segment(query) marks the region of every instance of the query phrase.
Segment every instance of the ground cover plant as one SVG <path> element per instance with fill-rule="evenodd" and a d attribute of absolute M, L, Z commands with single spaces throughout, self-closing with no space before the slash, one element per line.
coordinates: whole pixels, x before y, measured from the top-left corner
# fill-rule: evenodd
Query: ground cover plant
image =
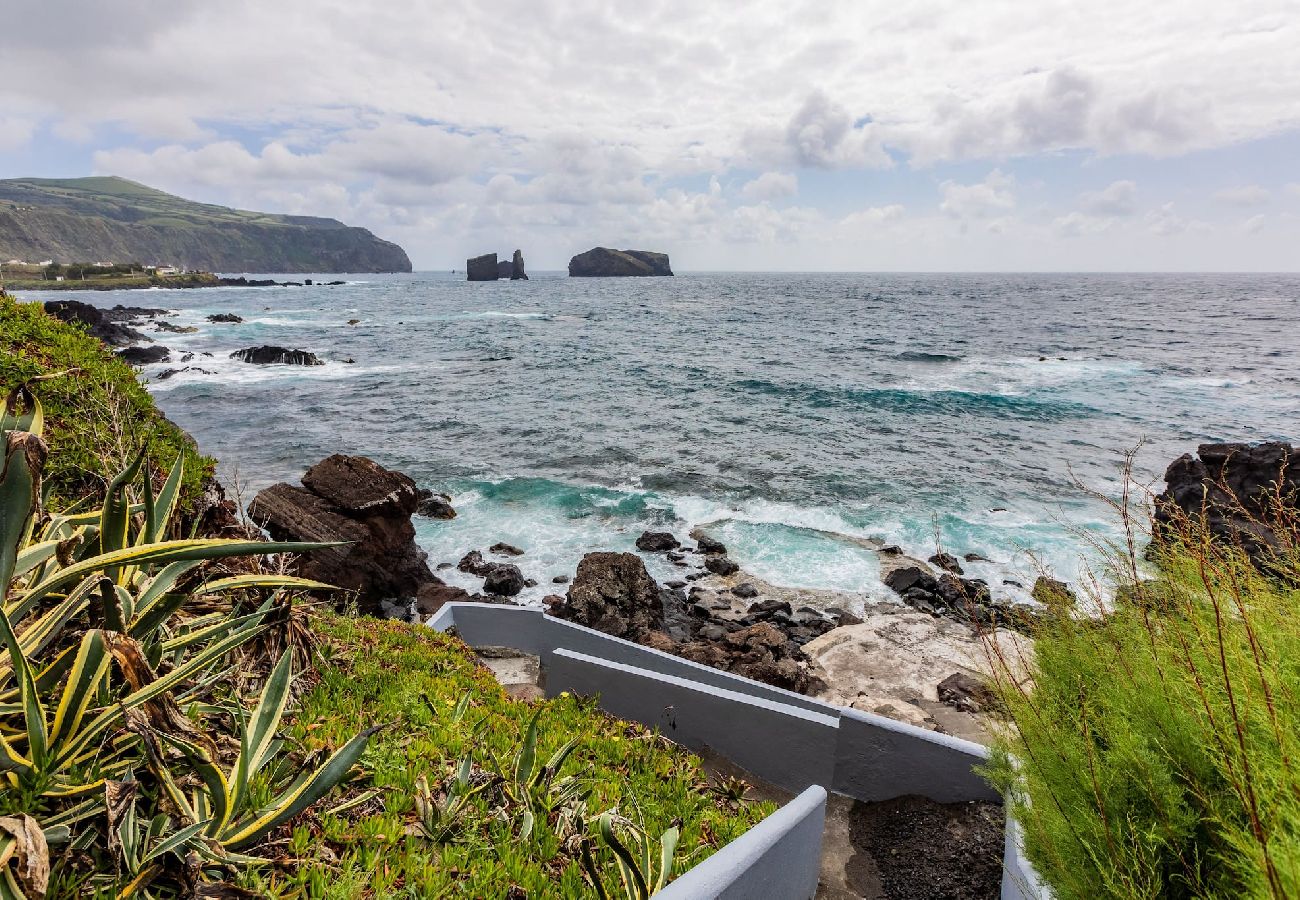
<path fill-rule="evenodd" d="M 997 683 L 1012 725 L 995 752 L 991 774 L 1008 795 L 1024 830 L 1026 852 L 1043 878 L 1060 898 L 1294 897 L 1300 894 L 1300 611 L 1300 545 L 1293 498 L 1278 498 L 1268 524 L 1281 541 L 1264 565 L 1252 564 L 1243 550 L 1208 535 L 1199 518 L 1179 517 L 1156 536 L 1146 565 L 1139 554 L 1143 536 L 1132 532 L 1128 545 L 1113 552 L 1113 573 L 1120 586 L 1113 605 L 1097 615 L 1082 615 L 1059 598 L 1039 625 L 1028 680 L 1010 677 L 1022 661 L 1005 661 Z"/>

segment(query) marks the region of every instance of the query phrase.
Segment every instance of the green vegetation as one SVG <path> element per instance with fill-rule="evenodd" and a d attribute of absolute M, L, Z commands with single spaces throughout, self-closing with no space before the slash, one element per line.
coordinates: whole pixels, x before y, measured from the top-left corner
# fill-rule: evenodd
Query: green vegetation
<path fill-rule="evenodd" d="M 79 328 L 44 314 L 39 303 L 22 303 L 0 293 L 0 392 L 40 378 L 40 393 L 45 409 L 45 437 L 52 454 L 44 476 L 54 509 L 89 496 L 99 499 L 111 478 L 127 465 L 138 448 L 147 444 L 149 464 L 156 471 L 169 471 L 178 458 L 185 458 L 182 503 L 195 498 L 205 477 L 211 476 L 215 462 L 197 452 L 188 435 L 161 415 L 129 366 Z"/>
<path fill-rule="evenodd" d="M 1239 550 L 1208 538 L 1198 523 L 1183 521 L 1151 551 L 1159 577 L 1145 581 L 1134 550 L 1115 553 L 1121 589 L 1112 609 L 1097 617 L 1079 615 L 1058 598 L 1037 635 L 1028 680 L 1012 678 L 1018 661 L 1007 660 L 998 686 L 1015 725 L 996 751 L 991 774 L 1012 799 L 1025 833 L 1026 852 L 1059 898 L 1294 897 L 1300 895 L 1300 563 L 1300 530 L 1294 520 L 1273 525 L 1290 542 L 1262 575 Z"/>
<path fill-rule="evenodd" d="M 243 885 L 277 897 L 304 886 L 310 896 L 345 897 L 371 896 L 562 897 L 596 896 L 581 862 L 586 845 L 610 897 L 620 893 L 618 865 L 609 843 L 600 835 L 600 815 L 614 808 L 610 821 L 621 844 L 636 846 L 639 832 L 648 835 L 654 852 L 649 870 L 658 871 L 664 833 L 678 827 L 674 872 L 693 865 L 770 813 L 772 804 L 731 801 L 709 782 L 699 759 L 645 728 L 603 715 L 590 700 L 568 697 L 530 703 L 512 701 L 458 639 L 404 623 L 321 615 L 314 624 L 325 643 L 318 684 L 303 698 L 288 736 L 305 747 L 334 746 L 363 723 L 389 724 L 373 738 L 364 760 L 371 779 L 354 790 L 377 789 L 378 798 L 344 812 L 305 816 L 287 837 L 293 863 L 288 872 L 249 872 Z M 519 756 L 532 722 L 536 727 L 533 773 L 567 749 L 557 769 L 529 787 L 519 785 Z"/>
<path fill-rule="evenodd" d="M 410 261 L 399 246 L 378 238 L 365 229 L 346 226 L 333 219 L 252 212 L 190 201 L 115 176 L 72 179 L 0 179 L 0 260 L 19 259 L 35 262 L 50 259 L 64 263 L 76 260 L 140 261 L 209 271 L 300 272 L 325 271 L 410 272 Z"/>
<path fill-rule="evenodd" d="M 0 897 L 99 895 L 125 896 L 138 891 L 178 893 L 189 880 L 220 882 L 225 870 L 258 862 L 240 854 L 335 788 L 360 756 L 371 732 L 355 733 L 329 754 L 288 753 L 278 733 L 287 700 L 295 654 L 284 646 L 250 715 L 238 693 L 219 683 L 231 654 L 250 646 L 290 610 L 282 592 L 329 586 L 281 575 L 253 573 L 209 580 L 199 570 L 207 560 L 312 549 L 321 545 L 214 539 L 164 540 L 181 492 L 183 458 L 155 492 L 143 453 L 111 482 L 101 509 L 69 515 L 41 515 L 41 476 L 47 456 L 41 407 L 24 387 L 0 402 L 0 443 L 5 447 L 0 479 L 0 637 L 8 657 L 0 665 L 0 813 L 0 861 L 18 863 L 0 870 Z M 240 605 L 196 616 L 195 606 L 222 596 L 239 597 Z M 222 747 L 211 735 L 229 730 L 239 738 Z M 244 658 L 254 672 L 258 660 Z"/>

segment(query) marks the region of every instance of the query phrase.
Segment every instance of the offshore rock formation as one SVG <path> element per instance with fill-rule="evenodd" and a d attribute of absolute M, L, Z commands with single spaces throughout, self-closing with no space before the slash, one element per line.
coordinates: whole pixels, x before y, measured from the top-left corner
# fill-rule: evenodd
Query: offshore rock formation
<path fill-rule="evenodd" d="M 64 263 L 97 260 L 180 266 L 190 270 L 238 272 L 411 272 L 411 263 L 400 246 L 380 239 L 364 228 L 349 227 L 333 219 L 249 212 L 190 201 L 117 177 L 93 177 L 73 179 L 20 179 L 0 181 L 0 214 L 0 259 L 53 260 Z"/>
<path fill-rule="evenodd" d="M 466 265 L 467 281 L 493 281 L 498 280 L 500 276 L 497 257 L 497 253 L 491 253 L 468 259 Z"/>
<path fill-rule="evenodd" d="M 311 366 L 322 366 L 325 362 L 309 351 L 291 349 L 273 345 L 264 345 L 238 350 L 230 354 L 231 358 L 259 365 L 281 364 Z"/>
<path fill-rule="evenodd" d="M 46 301 L 43 308 L 45 312 L 62 321 L 82 325 L 90 335 L 113 347 L 123 347 L 141 341 L 151 340 L 140 332 L 121 323 L 123 316 L 115 316 L 112 311 L 105 311 L 84 302 L 73 300 Z M 128 310 L 124 307 L 119 307 L 123 312 Z M 166 313 L 159 309 L 157 313 Z M 141 312 L 155 312 L 150 310 Z"/>
<path fill-rule="evenodd" d="M 420 499 L 413 479 L 399 472 L 388 470 L 367 458 L 335 454 L 311 467 L 303 476 L 301 488 L 283 482 L 259 491 L 249 508 L 249 516 L 276 540 L 344 542 L 339 546 L 313 551 L 297 558 L 299 574 L 355 592 L 365 613 L 380 614 L 382 600 L 414 600 L 421 613 L 430 614 L 448 600 L 474 599 L 464 591 L 444 584 L 428 567 L 424 553 L 417 546 L 411 517 Z"/>
<path fill-rule="evenodd" d="M 1198 446 L 1197 455 L 1185 454 L 1173 462 L 1165 472 L 1166 489 L 1156 500 L 1156 529 L 1168 531 L 1179 518 L 1201 521 L 1213 536 L 1240 546 L 1258 564 L 1285 547 L 1284 537 L 1278 531 L 1288 526 L 1277 518 L 1290 516 L 1292 529 L 1300 516 L 1300 464 L 1295 447 L 1287 443 L 1269 442 L 1255 445 L 1236 443 L 1205 444 Z"/>
<path fill-rule="evenodd" d="M 673 276 L 667 254 L 640 250 L 616 250 L 598 247 L 572 257 L 568 269 L 570 277 L 664 276 Z"/>
<path fill-rule="evenodd" d="M 487 254 L 466 260 L 467 281 L 487 281 L 507 279 L 512 280 L 528 280 L 521 250 L 516 249 L 510 261 L 499 259 L 496 253 Z"/>

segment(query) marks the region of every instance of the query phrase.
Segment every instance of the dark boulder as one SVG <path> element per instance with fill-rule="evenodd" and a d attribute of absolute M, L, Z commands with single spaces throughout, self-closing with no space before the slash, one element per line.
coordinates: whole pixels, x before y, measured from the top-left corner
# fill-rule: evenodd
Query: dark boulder
<path fill-rule="evenodd" d="M 570 576 L 564 574 L 560 574 L 562 575 L 557 575 L 552 578 L 552 584 L 567 584 L 570 580 Z"/>
<path fill-rule="evenodd" d="M 508 597 L 517 595 L 526 585 L 525 579 L 519 567 L 512 564 L 494 563 L 485 577 L 483 589 L 486 593 Z"/>
<path fill-rule="evenodd" d="M 339 546 L 312 551 L 297 557 L 298 574 L 356 592 L 364 612 L 378 613 L 384 600 L 415 598 L 421 611 L 429 610 L 436 601 L 469 595 L 446 587 L 429 569 L 424 553 L 417 547 L 411 517 L 416 505 L 416 485 L 407 475 L 386 469 L 364 457 L 335 455 L 308 469 L 302 480 L 303 488 L 280 482 L 259 492 L 248 509 L 251 519 L 278 540 L 344 542 Z"/>
<path fill-rule="evenodd" d="M 480 577 L 486 577 L 496 564 L 485 560 L 480 550 L 472 550 L 465 554 L 455 567 L 460 571 Z"/>
<path fill-rule="evenodd" d="M 963 575 L 963 570 L 957 558 L 950 554 L 943 552 L 938 552 L 928 558 L 928 562 L 947 572 L 957 575 Z"/>
<path fill-rule="evenodd" d="M 528 280 L 528 275 L 526 274 L 524 260 L 521 250 L 516 249 L 513 254 L 510 275 L 511 280 Z"/>
<path fill-rule="evenodd" d="M 499 260 L 497 264 L 498 272 L 498 279 L 510 279 L 513 272 L 513 266 L 510 260 Z"/>
<path fill-rule="evenodd" d="M 675 550 L 681 546 L 679 541 L 669 532 L 659 532 L 645 531 L 637 539 L 635 543 L 637 549 L 647 552 L 665 552 Z"/>
<path fill-rule="evenodd" d="M 420 515 L 430 518 L 448 520 L 455 518 L 456 512 L 452 505 L 451 498 L 448 494 L 436 493 L 422 488 L 418 493 L 418 502 L 416 512 Z"/>
<path fill-rule="evenodd" d="M 658 586 L 649 575 L 641 558 L 634 553 L 593 552 L 585 555 L 568 590 L 565 604 L 556 610 L 557 616 L 618 637 L 638 641 L 649 632 L 662 630 L 664 625 L 664 607 Z"/>
<path fill-rule="evenodd" d="M 731 593 L 740 598 L 753 598 L 757 596 L 759 592 L 754 585 L 747 583 L 743 583 L 732 588 Z"/>
<path fill-rule="evenodd" d="M 1026 605 L 1019 605 L 994 599 L 986 583 L 978 579 L 967 579 L 945 572 L 937 577 L 917 566 L 906 566 L 891 571 L 884 579 L 885 584 L 897 593 L 907 605 L 921 612 L 953 619 L 977 628 L 997 626 L 1026 631 L 1034 624 L 1035 612 Z"/>
<path fill-rule="evenodd" d="M 569 277 L 663 276 L 673 276 L 667 254 L 636 250 L 616 250 L 598 247 L 572 257 L 568 269 Z"/>
<path fill-rule="evenodd" d="M 196 333 L 198 329 L 192 326 L 179 326 L 166 321 L 157 321 L 153 323 L 158 331 L 177 334 L 185 334 Z"/>
<path fill-rule="evenodd" d="M 740 568 L 738 564 L 726 557 L 712 556 L 705 561 L 705 568 L 712 573 L 719 576 L 726 577 L 733 575 L 739 572 Z"/>
<path fill-rule="evenodd" d="M 696 542 L 698 553 L 714 555 L 724 555 L 728 552 L 725 545 L 696 529 L 691 532 L 691 536 Z"/>
<path fill-rule="evenodd" d="M 1296 517 L 1300 515 L 1300 461 L 1290 443 L 1268 442 L 1254 445 L 1237 443 L 1205 444 L 1198 447 L 1196 456 L 1185 454 L 1170 465 L 1165 474 L 1166 490 L 1156 499 L 1155 528 L 1157 536 L 1176 533 L 1184 522 L 1205 527 L 1212 537 L 1240 547 L 1254 562 L 1265 564 L 1288 544 L 1283 535 L 1295 526 Z"/>
<path fill-rule="evenodd" d="M 43 308 L 46 313 L 64 322 L 82 325 L 90 335 L 111 346 L 122 347 L 136 342 L 149 340 L 145 335 L 131 328 L 116 322 L 110 315 L 90 304 L 74 300 L 56 300 L 45 302 Z"/>
<path fill-rule="evenodd" d="M 503 542 L 499 542 L 492 545 L 489 549 L 490 552 L 497 554 L 509 556 L 519 556 L 524 555 L 524 551 L 516 546 Z"/>
<path fill-rule="evenodd" d="M 323 361 L 314 354 L 308 351 L 269 345 L 240 349 L 230 354 L 231 358 L 260 365 L 285 364 L 289 365 L 316 366 L 324 365 Z"/>
<path fill-rule="evenodd" d="M 170 350 L 164 346 L 155 344 L 142 347 L 134 346 L 125 348 L 117 352 L 117 356 L 133 366 L 139 366 L 152 364 L 168 360 L 170 356 Z"/>
<path fill-rule="evenodd" d="M 982 680 L 964 672 L 957 672 L 947 677 L 936 686 L 939 700 L 961 710 L 972 713 L 976 713 L 990 709 L 997 705 L 996 693 Z"/>
<path fill-rule="evenodd" d="M 207 320 L 212 323 L 221 323 L 238 324 L 244 322 L 241 316 L 231 313 L 220 313 L 207 316 Z"/>
<path fill-rule="evenodd" d="M 496 252 L 477 257 L 468 259 L 466 265 L 467 281 L 496 281 L 500 276 Z"/>
<path fill-rule="evenodd" d="M 1030 594 L 1034 600 L 1045 605 L 1063 602 L 1071 605 L 1076 598 L 1068 584 L 1045 576 L 1041 576 L 1036 579 Z"/>

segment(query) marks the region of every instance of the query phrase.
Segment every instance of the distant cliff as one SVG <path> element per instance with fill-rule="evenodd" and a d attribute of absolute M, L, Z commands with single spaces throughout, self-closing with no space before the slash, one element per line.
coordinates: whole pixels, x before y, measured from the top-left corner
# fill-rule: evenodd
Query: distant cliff
<path fill-rule="evenodd" d="M 350 227 L 332 219 L 259 213 L 193 202 L 115 176 L 71 179 L 0 179 L 0 263 L 14 258 L 27 261 L 140 263 L 229 272 L 410 272 L 412 265 L 402 248 L 358 227 Z"/>

